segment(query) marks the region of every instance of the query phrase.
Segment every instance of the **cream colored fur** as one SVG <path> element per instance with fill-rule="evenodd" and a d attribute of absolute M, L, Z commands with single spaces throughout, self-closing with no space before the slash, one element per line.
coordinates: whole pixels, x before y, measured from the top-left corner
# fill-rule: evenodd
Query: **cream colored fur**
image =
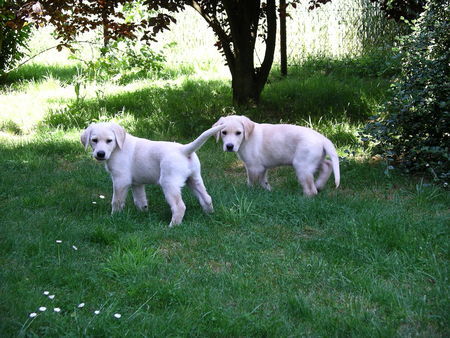
<path fill-rule="evenodd" d="M 235 115 L 220 118 L 213 126 L 223 126 L 222 130 L 216 134 L 216 139 L 222 138 L 224 151 L 236 152 L 245 165 L 249 186 L 258 181 L 266 190 L 271 190 L 267 176 L 267 170 L 274 167 L 285 165 L 293 166 L 305 195 L 310 196 L 316 195 L 325 185 L 333 170 L 337 188 L 340 182 L 339 159 L 334 146 L 331 141 L 321 134 L 309 128 L 285 124 L 261 124 L 253 122 L 248 117 Z M 317 170 L 321 171 L 314 182 L 314 175 Z M 326 159 L 327 154 L 331 160 Z"/>
<path fill-rule="evenodd" d="M 152 141 L 130 135 L 120 126 L 114 123 L 96 123 L 89 126 L 81 135 L 81 141 L 85 148 L 92 147 L 92 156 L 100 162 L 105 162 L 106 170 L 110 173 L 113 183 L 112 213 L 122 210 L 124 206 L 128 190 L 131 186 L 136 207 L 141 210 L 146 210 L 148 206 L 145 190 L 145 184 L 157 184 L 161 186 L 166 199 L 172 211 L 172 218 L 169 226 L 181 224 L 186 208 L 182 199 L 181 190 L 186 182 L 199 201 L 204 211 L 209 213 L 213 211 L 212 199 L 206 190 L 201 175 L 200 163 L 195 151 L 200 148 L 209 137 L 220 131 L 221 126 L 212 128 L 204 132 L 194 141 L 185 145 L 173 142 Z"/>

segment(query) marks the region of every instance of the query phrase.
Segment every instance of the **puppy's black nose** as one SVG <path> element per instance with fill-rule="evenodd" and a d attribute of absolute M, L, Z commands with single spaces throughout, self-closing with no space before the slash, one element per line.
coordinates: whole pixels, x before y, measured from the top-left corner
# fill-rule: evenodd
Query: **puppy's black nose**
<path fill-rule="evenodd" d="M 98 151 L 96 155 L 97 158 L 101 159 L 105 158 L 105 152 L 103 151 Z"/>
<path fill-rule="evenodd" d="M 227 151 L 231 151 L 229 152 L 233 151 L 234 145 L 229 143 L 230 144 L 226 144 L 226 147 Z"/>

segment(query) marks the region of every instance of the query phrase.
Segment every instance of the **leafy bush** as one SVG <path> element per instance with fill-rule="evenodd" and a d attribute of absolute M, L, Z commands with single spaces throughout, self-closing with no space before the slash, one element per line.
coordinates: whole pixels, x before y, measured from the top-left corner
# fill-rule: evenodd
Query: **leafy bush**
<path fill-rule="evenodd" d="M 401 72 L 392 85 L 392 99 L 384 105 L 385 113 L 375 117 L 366 127 L 365 132 L 369 140 L 376 144 L 372 151 L 376 154 L 380 154 L 386 157 L 391 167 L 399 166 L 409 172 L 430 172 L 433 177 L 446 185 L 449 177 L 449 137 L 450 125 L 449 121 L 450 93 L 449 81 L 450 37 L 450 11 L 447 0 L 433 1 L 429 0 L 424 11 L 414 25 L 412 33 L 403 39 L 399 52 L 402 62 Z"/>
<path fill-rule="evenodd" d="M 12 69 L 17 62 L 23 57 L 27 49 L 27 45 L 31 30 L 30 26 L 28 25 L 21 28 L 8 26 L 8 21 L 13 18 L 15 14 L 10 9 L 11 4 L 9 1 L 1 5 L 0 12 L 0 80 L 5 76 L 8 71 Z"/>
<path fill-rule="evenodd" d="M 105 81 L 113 80 L 121 84 L 127 83 L 135 79 L 142 78 L 153 77 L 162 71 L 165 60 L 164 56 L 151 50 L 149 46 L 145 44 L 141 44 L 133 40 L 125 40 L 121 41 L 113 41 L 108 46 L 101 49 L 102 53 L 99 57 L 92 61 L 81 60 L 86 66 L 86 73 L 88 80 Z"/>
<path fill-rule="evenodd" d="M 5 121 L 1 121 L 0 124 L 0 131 L 9 132 L 9 133 L 17 135 L 21 135 L 22 134 L 22 130 L 20 126 L 15 122 L 11 120 L 7 120 Z"/>

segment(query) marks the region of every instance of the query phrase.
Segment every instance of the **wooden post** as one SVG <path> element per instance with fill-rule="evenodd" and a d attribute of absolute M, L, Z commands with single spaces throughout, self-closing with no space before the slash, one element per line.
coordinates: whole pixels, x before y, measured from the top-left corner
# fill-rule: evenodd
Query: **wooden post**
<path fill-rule="evenodd" d="M 283 76 L 287 76 L 287 59 L 286 26 L 286 0 L 280 0 L 280 9 L 279 13 L 280 19 L 280 53 L 281 71 L 281 75 Z"/>

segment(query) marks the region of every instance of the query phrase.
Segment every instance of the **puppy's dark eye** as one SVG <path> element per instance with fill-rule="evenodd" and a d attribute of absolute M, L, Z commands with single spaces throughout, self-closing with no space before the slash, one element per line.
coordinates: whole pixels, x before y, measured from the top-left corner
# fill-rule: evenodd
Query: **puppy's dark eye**
<path fill-rule="evenodd" d="M 236 134 L 237 135 L 241 135 L 242 132 L 241 131 L 237 131 Z"/>
<path fill-rule="evenodd" d="M 97 143 L 98 141 L 98 139 L 97 138 L 93 138 L 92 141 L 93 143 Z"/>
<path fill-rule="evenodd" d="M 228 133 L 226 131 L 222 131 L 222 134 L 225 135 Z"/>
<path fill-rule="evenodd" d="M 106 143 L 108 144 L 112 142 L 112 139 L 107 139 Z"/>

